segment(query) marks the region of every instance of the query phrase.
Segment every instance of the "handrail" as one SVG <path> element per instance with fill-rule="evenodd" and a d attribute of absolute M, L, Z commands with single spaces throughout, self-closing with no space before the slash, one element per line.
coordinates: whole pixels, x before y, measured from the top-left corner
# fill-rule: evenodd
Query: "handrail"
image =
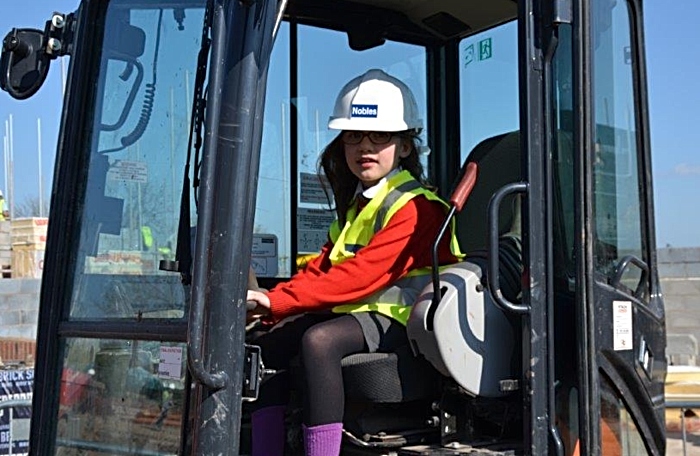
<path fill-rule="evenodd" d="M 207 283 L 205 271 L 209 266 L 209 254 L 206 247 L 210 236 L 214 210 L 211 203 L 203 200 L 202 208 L 199 213 L 195 251 L 195 265 L 191 290 L 191 305 L 188 324 L 188 341 L 187 360 L 190 371 L 195 380 L 212 390 L 219 390 L 225 388 L 229 381 L 229 376 L 223 371 L 212 373 L 205 367 L 203 357 L 204 321 L 204 315 L 206 304 L 206 297 Z M 219 60 L 225 51 L 225 20 L 221 6 L 217 5 L 216 10 L 212 10 L 212 33 L 218 35 L 212 40 L 213 44 L 211 60 Z M 221 68 L 210 76 L 210 90 L 216 94 L 221 88 L 223 76 Z M 212 97 L 208 107 L 218 113 L 220 97 Z M 207 9 L 214 9 L 214 4 L 209 0 Z M 209 191 L 202 196 L 205 200 L 211 197 Z M 210 155 L 217 152 L 209 150 Z M 208 132 L 215 136 L 217 132 Z M 215 159 L 209 156 L 209 160 Z"/>
<path fill-rule="evenodd" d="M 505 311 L 517 314 L 525 314 L 529 313 L 530 309 L 529 305 L 512 303 L 504 297 L 500 288 L 499 257 L 499 212 L 502 201 L 506 196 L 515 193 L 527 193 L 529 188 L 528 184 L 523 182 L 517 182 L 506 185 L 495 192 L 489 203 L 488 210 L 488 227 L 489 231 L 488 236 L 488 278 L 487 283 L 489 291 L 497 305 Z"/>
<path fill-rule="evenodd" d="M 640 279 L 634 292 L 635 297 L 642 299 L 641 298 L 649 279 L 649 266 L 641 259 L 634 255 L 627 255 L 621 259 L 617 266 L 617 270 L 611 284 L 614 288 L 618 289 L 625 272 L 630 264 L 637 266 L 642 272 Z"/>

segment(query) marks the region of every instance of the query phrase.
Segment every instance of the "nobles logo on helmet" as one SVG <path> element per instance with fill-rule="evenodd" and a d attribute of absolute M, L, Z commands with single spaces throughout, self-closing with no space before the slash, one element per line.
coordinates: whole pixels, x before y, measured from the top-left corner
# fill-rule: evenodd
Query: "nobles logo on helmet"
<path fill-rule="evenodd" d="M 351 117 L 363 117 L 376 118 L 378 114 L 378 105 L 351 105 Z"/>

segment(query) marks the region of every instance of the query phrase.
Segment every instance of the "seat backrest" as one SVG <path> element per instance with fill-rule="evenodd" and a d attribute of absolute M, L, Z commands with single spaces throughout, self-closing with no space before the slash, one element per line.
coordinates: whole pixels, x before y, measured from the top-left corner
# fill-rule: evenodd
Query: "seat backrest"
<path fill-rule="evenodd" d="M 503 381 L 519 378 L 519 331 L 515 330 L 511 315 L 507 314 L 496 305 L 485 287 L 487 258 L 488 210 L 489 200 L 501 186 L 521 180 L 519 132 L 515 131 L 484 140 L 469 154 L 467 161 L 476 163 L 478 168 L 477 181 L 457 221 L 459 244 L 467 255 L 464 262 L 441 270 L 440 276 L 443 293 L 438 306 L 432 306 L 433 284 L 425 287 L 413 307 L 407 326 L 408 337 L 415 353 L 423 356 L 440 372 L 450 377 L 468 393 L 475 396 L 498 397 L 507 394 Z M 503 201 L 499 215 L 499 249 L 500 283 L 504 296 L 511 300 L 517 300 L 521 290 L 522 258 L 521 254 L 519 200 L 514 197 Z"/>
<path fill-rule="evenodd" d="M 486 249 L 488 229 L 487 225 L 488 207 L 489 202 L 495 191 L 507 184 L 521 181 L 521 157 L 519 135 L 519 131 L 514 131 L 489 138 L 482 141 L 471 151 L 467 158 L 467 162 L 473 162 L 477 164 L 477 182 L 457 218 L 457 235 L 463 252 L 476 252 Z M 508 231 L 520 236 L 520 207 L 518 198 L 514 196 L 504 199 L 499 215 L 499 234 L 503 235 Z"/>

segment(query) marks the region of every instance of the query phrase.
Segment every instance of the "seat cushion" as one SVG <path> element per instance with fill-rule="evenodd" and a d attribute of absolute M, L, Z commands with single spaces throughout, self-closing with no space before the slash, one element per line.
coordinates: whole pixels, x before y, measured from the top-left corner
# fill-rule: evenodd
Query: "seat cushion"
<path fill-rule="evenodd" d="M 390 353 L 365 353 L 348 356 L 341 362 L 346 395 L 347 399 L 384 403 L 397 403 L 430 398 L 438 394 L 440 377 L 436 370 L 424 359 L 415 357 L 411 351 L 409 345 L 405 345 Z"/>

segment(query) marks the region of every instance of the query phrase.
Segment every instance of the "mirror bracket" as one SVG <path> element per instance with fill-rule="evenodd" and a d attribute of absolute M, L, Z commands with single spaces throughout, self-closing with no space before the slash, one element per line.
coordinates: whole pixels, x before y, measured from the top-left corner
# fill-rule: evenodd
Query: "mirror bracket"
<path fill-rule="evenodd" d="M 71 53 L 73 42 L 73 14 L 66 15 L 59 13 L 54 13 L 46 23 L 44 31 L 36 29 L 12 29 L 4 38 L 2 44 L 2 52 L 0 56 L 0 89 L 7 91 L 14 99 L 27 99 L 36 93 L 42 85 L 47 76 L 51 60 Z"/>

